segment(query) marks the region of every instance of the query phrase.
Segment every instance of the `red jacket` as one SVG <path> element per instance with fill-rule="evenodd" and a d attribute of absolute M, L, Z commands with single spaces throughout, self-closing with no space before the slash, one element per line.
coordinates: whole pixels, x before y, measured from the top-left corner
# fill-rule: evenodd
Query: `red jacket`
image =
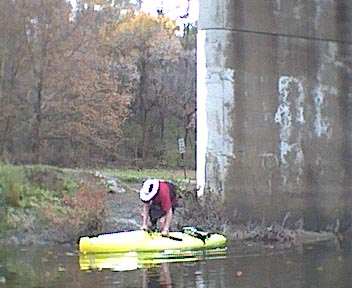
<path fill-rule="evenodd" d="M 158 205 L 162 208 L 164 212 L 166 212 L 171 208 L 176 207 L 178 204 L 178 200 L 177 198 L 171 199 L 171 195 L 169 187 L 167 183 L 162 181 L 160 181 L 159 184 L 159 190 L 156 196 L 153 200 L 153 204 L 154 203 Z"/>

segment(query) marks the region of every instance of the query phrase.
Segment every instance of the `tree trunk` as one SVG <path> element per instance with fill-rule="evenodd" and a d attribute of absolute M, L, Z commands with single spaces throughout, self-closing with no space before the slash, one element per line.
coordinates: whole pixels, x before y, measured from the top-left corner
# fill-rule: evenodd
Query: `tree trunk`
<path fill-rule="evenodd" d="M 0 86 L 0 123 L 3 125 L 0 125 L 0 129 L 3 133 L 0 136 L 0 158 L 2 158 L 5 151 L 6 144 L 11 143 L 10 135 L 11 119 L 15 113 L 11 104 L 13 95 L 11 94 L 13 91 L 13 64 L 9 55 L 6 53 L 1 63 Z"/>
<path fill-rule="evenodd" d="M 41 131 L 42 121 L 42 77 L 40 76 L 39 82 L 37 88 L 37 95 L 36 116 L 36 122 L 34 130 L 34 147 L 35 161 L 36 165 L 41 163 L 42 139 Z"/>
<path fill-rule="evenodd" d="M 3 130 L 2 141 L 0 143 L 0 159 L 3 158 L 3 155 L 5 148 L 6 141 L 8 133 L 10 129 L 9 130 L 10 124 L 10 117 L 6 117 L 5 126 Z"/>
<path fill-rule="evenodd" d="M 141 106 L 142 120 L 143 118 L 142 125 L 142 142 L 141 140 L 142 145 L 142 149 L 141 153 L 142 161 L 145 160 L 147 147 L 147 130 L 148 124 L 147 126 L 148 112 L 148 104 L 145 100 L 145 96 L 144 94 L 146 85 L 145 81 L 146 77 L 145 73 L 146 73 L 145 65 L 146 65 L 144 61 L 142 59 L 140 74 L 141 72 L 141 77 L 139 91 L 139 95 Z"/>

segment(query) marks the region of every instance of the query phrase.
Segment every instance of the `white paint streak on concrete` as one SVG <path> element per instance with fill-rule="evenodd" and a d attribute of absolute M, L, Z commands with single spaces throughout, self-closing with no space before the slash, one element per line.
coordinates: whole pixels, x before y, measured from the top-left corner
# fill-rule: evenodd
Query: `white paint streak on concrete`
<path fill-rule="evenodd" d="M 300 183 L 302 180 L 304 160 L 304 156 L 301 144 L 303 136 L 303 126 L 305 122 L 304 113 L 304 100 L 305 98 L 304 87 L 301 80 L 295 77 L 281 76 L 278 81 L 278 91 L 279 105 L 274 120 L 280 126 L 280 157 L 282 173 L 282 177 L 284 184 L 288 180 L 289 176 L 293 176 L 296 177 L 296 182 Z M 290 175 L 291 168 L 294 164 L 295 167 L 296 175 Z M 292 94 L 294 87 L 297 92 L 293 96 Z M 289 154 L 293 156 L 288 159 Z"/>
<path fill-rule="evenodd" d="M 343 68 L 347 68 L 345 64 L 340 60 L 338 58 L 338 44 L 336 43 L 328 43 L 328 50 L 327 48 L 328 53 L 325 54 L 325 58 L 327 62 L 334 65 L 335 66 Z M 349 72 L 351 71 L 350 69 Z"/>
<path fill-rule="evenodd" d="M 277 8 L 277 10 L 281 10 L 281 0 L 276 0 Z"/>
<path fill-rule="evenodd" d="M 207 114 L 208 137 L 207 154 L 209 161 L 207 161 L 206 174 L 206 180 L 211 190 L 221 193 L 225 190 L 225 179 L 228 167 L 229 158 L 234 157 L 233 152 L 233 138 L 231 137 L 232 129 L 231 111 L 233 110 L 234 102 L 234 93 L 233 80 L 234 74 L 232 70 L 221 67 L 207 67 L 207 91 L 208 95 L 206 104 Z"/>
<path fill-rule="evenodd" d="M 279 98 L 279 106 L 275 115 L 275 122 L 279 124 L 280 128 L 280 156 L 282 163 L 286 164 L 285 156 L 288 152 L 290 148 L 288 144 L 289 139 L 291 135 L 292 127 L 292 115 L 290 107 L 290 103 L 288 98 L 289 94 L 289 85 L 291 81 L 291 77 L 281 77 L 278 82 Z"/>
<path fill-rule="evenodd" d="M 197 179 L 198 195 L 202 195 L 205 187 L 221 194 L 225 189 L 225 180 L 230 159 L 234 158 L 233 149 L 232 126 L 231 113 L 234 107 L 234 71 L 230 69 L 226 68 L 226 51 L 228 44 L 228 31 L 220 32 L 216 30 L 200 30 L 198 37 L 197 80 L 197 123 L 199 123 L 197 130 Z"/>
<path fill-rule="evenodd" d="M 276 7 L 274 7 L 274 11 L 273 12 L 276 17 L 280 17 L 281 13 L 281 0 L 276 0 Z"/>
<path fill-rule="evenodd" d="M 330 85 L 326 85 L 324 79 L 325 68 L 329 65 L 336 67 L 344 68 L 345 66 L 343 62 L 338 59 L 338 47 L 337 43 L 328 43 L 327 51 L 329 52 L 324 55 L 324 60 L 326 60 L 321 63 L 321 67 L 317 76 L 318 83 L 313 91 L 314 111 L 315 111 L 314 118 L 314 131 L 316 136 L 320 138 L 324 136 L 331 140 L 333 131 L 329 123 L 329 119 L 324 110 L 330 101 L 329 102 L 329 97 L 334 97 L 338 95 L 338 91 L 336 87 Z"/>
<path fill-rule="evenodd" d="M 326 103 L 325 98 L 332 95 L 337 97 L 337 91 L 335 87 L 328 86 L 321 84 L 321 80 L 315 90 L 313 92 L 314 107 L 315 111 L 314 128 L 315 134 L 319 137 L 325 136 L 329 139 L 331 139 L 332 135 L 332 129 L 330 129 L 329 121 L 328 117 L 324 116 L 323 109 L 324 111 L 325 101 Z"/>
<path fill-rule="evenodd" d="M 266 104 L 266 101 L 262 101 L 262 108 L 264 117 L 264 121 L 267 122 L 272 120 L 272 114 L 270 110 Z"/>
<path fill-rule="evenodd" d="M 299 7 L 296 6 L 294 9 L 293 14 L 295 19 L 296 18 L 298 21 L 300 17 L 299 11 Z"/>
<path fill-rule="evenodd" d="M 206 102 L 207 98 L 206 75 L 206 57 L 205 50 L 206 30 L 198 30 L 197 41 L 197 160 L 197 168 L 196 172 L 198 193 L 199 195 L 203 195 L 205 186 L 206 177 L 205 173 L 206 165 L 206 155 L 208 138 L 207 125 Z"/>
<path fill-rule="evenodd" d="M 304 2 L 303 4 L 301 0 L 298 0 L 298 4 L 297 2 L 293 11 L 294 18 L 298 20 L 300 20 L 302 16 L 303 13 L 302 12 L 304 8 Z"/>
<path fill-rule="evenodd" d="M 316 11 L 313 23 L 314 24 L 314 28 L 318 31 L 319 31 L 319 28 L 322 14 L 323 10 L 319 4 L 318 2 L 317 4 L 317 0 L 316 0 L 314 0 L 315 3 L 314 4 L 316 8 Z M 320 0 L 318 0 L 318 1 L 322 1 Z"/>
<path fill-rule="evenodd" d="M 298 92 L 298 96 L 295 101 L 296 107 L 295 105 L 296 111 L 296 122 L 302 124 L 306 123 L 305 122 L 304 115 L 304 98 L 305 93 L 304 92 L 304 88 L 302 83 L 299 79 L 295 79 L 294 83 L 297 85 Z"/>

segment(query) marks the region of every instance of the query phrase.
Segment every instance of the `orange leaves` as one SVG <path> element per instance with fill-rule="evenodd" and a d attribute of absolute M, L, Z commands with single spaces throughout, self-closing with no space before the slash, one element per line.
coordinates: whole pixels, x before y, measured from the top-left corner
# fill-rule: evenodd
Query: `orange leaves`
<path fill-rule="evenodd" d="M 114 54 L 119 57 L 136 56 L 145 52 L 149 49 L 154 46 L 155 51 L 151 51 L 150 55 L 158 51 L 161 46 L 165 43 L 175 43 L 172 38 L 174 38 L 174 32 L 176 28 L 175 24 L 168 17 L 160 17 L 156 18 L 144 13 L 139 13 L 139 14 L 130 20 L 131 21 L 124 22 L 116 26 L 115 30 L 111 34 L 111 40 L 114 44 Z"/>
<path fill-rule="evenodd" d="M 50 121 L 47 133 L 54 131 L 56 133 L 65 134 L 69 137 L 70 141 L 81 145 L 86 148 L 89 142 L 103 150 L 109 150 L 117 144 L 121 135 L 121 125 L 127 115 L 127 109 L 129 104 L 121 94 L 116 92 L 118 81 L 113 75 L 110 56 L 103 40 L 94 31 L 94 26 L 84 28 L 86 32 L 83 39 L 76 39 L 82 43 L 78 50 L 72 55 L 68 64 L 71 68 L 69 72 L 71 76 L 69 80 L 70 84 L 66 93 L 55 99 L 55 113 L 57 114 L 56 121 Z M 90 25 L 97 22 L 95 18 L 99 15 L 86 13 L 84 16 L 84 22 Z"/>
<path fill-rule="evenodd" d="M 149 140 L 163 137 L 164 121 L 165 117 L 174 114 L 179 108 L 171 107 L 171 99 L 184 95 L 194 95 L 185 83 L 193 82 L 181 66 L 180 56 L 183 52 L 178 38 L 174 35 L 175 23 L 164 16 L 154 18 L 137 10 L 130 11 L 139 4 L 133 4 L 128 0 L 111 1 L 99 0 L 77 0 L 77 9 L 73 14 L 67 0 L 22 0 L 20 1 L 0 1 L 0 25 L 0 40 L 4 47 L 0 52 L 1 77 L 0 90 L 0 130 L 7 132 L 0 135 L 0 157 L 5 148 L 17 155 L 10 155 L 12 159 L 21 162 L 25 154 L 25 162 L 31 162 L 34 154 L 44 156 L 39 161 L 69 166 L 78 163 L 105 163 L 118 155 L 119 144 L 123 142 L 123 134 L 134 146 L 149 142 L 152 151 L 156 145 Z M 101 10 L 94 9 L 95 5 L 103 5 Z M 137 147 L 130 150 L 137 151 L 141 148 Z"/>
<path fill-rule="evenodd" d="M 61 206 L 57 206 L 49 203 L 46 208 L 42 211 L 49 221 L 51 225 L 55 225 L 60 227 L 64 230 L 69 225 L 71 230 L 81 231 L 89 227 L 91 222 L 104 221 L 107 204 L 107 194 L 102 190 L 97 190 L 95 185 L 91 185 L 90 183 L 83 183 L 73 195 L 65 195 L 61 202 Z"/>
<path fill-rule="evenodd" d="M 88 183 L 83 183 L 77 191 L 73 196 L 65 195 L 62 202 L 64 206 L 70 207 L 75 210 L 84 208 L 82 212 L 86 217 L 90 214 L 94 214 L 94 211 L 100 211 L 105 209 L 106 207 L 107 196 L 105 191 L 101 190 L 96 190 L 96 187 L 94 187 Z"/>

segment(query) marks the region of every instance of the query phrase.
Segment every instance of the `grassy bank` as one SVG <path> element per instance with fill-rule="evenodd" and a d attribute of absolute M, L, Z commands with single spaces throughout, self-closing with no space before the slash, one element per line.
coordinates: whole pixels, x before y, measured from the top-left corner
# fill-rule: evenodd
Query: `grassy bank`
<path fill-rule="evenodd" d="M 109 175 L 117 177 L 123 182 L 132 183 L 141 183 L 144 179 L 149 178 L 165 179 L 170 180 L 181 183 L 182 182 L 186 182 L 189 180 L 196 180 L 195 171 L 191 170 L 185 170 L 187 171 L 179 170 L 175 170 L 153 169 L 145 169 L 141 170 L 123 169 L 124 170 L 117 169 L 111 170 L 113 169 L 105 169 L 101 171 L 106 175 Z"/>
<path fill-rule="evenodd" d="M 216 194 L 208 193 L 198 199 L 192 191 L 195 178 L 191 171 L 187 171 L 189 178 L 185 179 L 183 171 L 153 170 L 104 170 L 94 171 L 70 169 L 64 169 L 48 166 L 24 166 L 0 165 L 0 244 L 34 244 L 76 242 L 81 235 L 115 231 L 126 229 L 138 229 L 140 220 L 140 201 L 136 193 L 143 179 L 150 177 L 165 179 L 171 179 L 178 186 L 180 207 L 176 210 L 171 229 L 180 229 L 184 226 L 195 226 L 208 231 L 222 232 L 230 238 L 238 238 L 259 241 L 263 240 L 278 243 L 295 240 L 297 237 L 315 240 L 322 235 L 306 234 L 303 230 L 293 231 L 279 225 L 264 227 L 230 223 L 225 214 L 224 204 Z M 123 192 L 110 193 L 108 182 L 112 179 L 117 182 Z"/>
<path fill-rule="evenodd" d="M 0 200 L 1 204 L 0 231 L 2 238 L 16 235 L 18 237 L 32 234 L 32 237 L 40 235 L 42 239 L 57 238 L 64 242 L 77 234 L 93 228 L 92 225 L 99 222 L 99 217 L 104 217 L 105 196 L 104 187 L 97 182 L 95 183 L 88 179 L 86 173 L 69 173 L 59 168 L 47 166 L 22 166 L 0 165 Z"/>
<path fill-rule="evenodd" d="M 35 166 L 15 166 L 2 164 L 0 168 L 0 204 L 2 208 L 0 212 L 0 239 L 22 239 L 26 237 L 32 237 L 34 242 L 39 239 L 46 241 L 66 242 L 77 238 L 83 234 L 99 233 L 108 217 L 107 213 L 108 197 L 106 182 L 106 177 L 116 179 L 128 190 L 130 186 L 137 187 L 146 177 L 153 177 L 172 180 L 184 188 L 186 183 L 183 171 L 151 170 L 105 170 L 95 171 L 68 169 L 61 169 L 56 167 L 39 165 Z M 194 172 L 186 171 L 194 180 Z"/>

